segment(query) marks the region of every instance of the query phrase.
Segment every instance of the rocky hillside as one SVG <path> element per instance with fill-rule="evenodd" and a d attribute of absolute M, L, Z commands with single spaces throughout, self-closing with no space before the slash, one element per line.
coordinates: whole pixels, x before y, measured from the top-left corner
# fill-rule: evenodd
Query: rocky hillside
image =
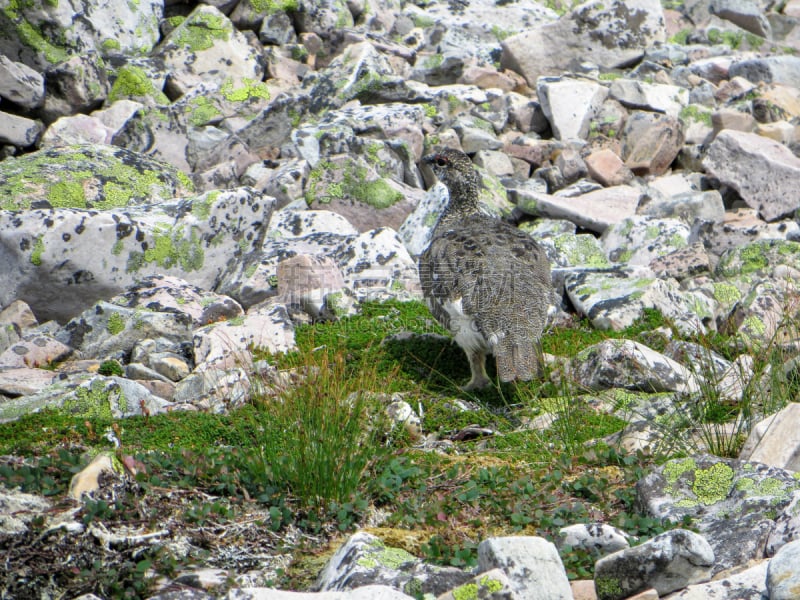
<path fill-rule="evenodd" d="M 595 508 L 561 522 L 515 509 L 495 524 L 487 515 L 494 509 L 478 500 L 469 535 L 451 522 L 471 546 L 427 542 L 425 554 L 394 554 L 387 541 L 418 551 L 419 544 L 358 532 L 322 568 L 308 569 L 321 598 L 464 597 L 458 588 L 505 598 L 626 598 L 641 592 L 672 598 L 798 598 L 800 582 L 800 439 L 796 398 L 800 237 L 800 0 L 768 4 L 759 0 L 534 2 L 530 0 L 210 0 L 204 3 L 167 0 L 0 0 L 0 423 L 38 423 L 54 451 L 100 449 L 98 424 L 113 426 L 106 435 L 120 447 L 119 427 L 173 415 L 230 415 L 265 395 L 284 399 L 315 370 L 292 359 L 322 347 L 380 365 L 388 352 L 400 366 L 373 391 L 388 391 L 383 401 L 409 434 L 397 448 L 419 470 L 427 455 L 506 450 L 567 423 L 569 403 L 620 426 L 588 436 L 648 469 L 619 476 L 614 514 Z M 464 150 L 482 172 L 484 209 L 530 233 L 547 249 L 562 307 L 546 341 L 548 376 L 520 392 L 498 387 L 489 399 L 460 394 L 461 357 L 441 363 L 432 350 L 452 352 L 422 307 L 416 262 L 447 198 L 419 159 L 440 144 Z M 20 562 L 0 566 L 1 598 L 75 597 L 84 592 L 112 594 L 114 576 L 96 579 L 86 561 L 46 574 L 74 546 L 103 565 L 157 544 L 192 576 L 133 560 L 142 586 L 125 588 L 128 595 L 165 598 L 294 598 L 266 587 L 272 578 L 220 557 L 231 545 L 179 536 L 154 515 L 98 525 L 116 494 L 129 494 L 142 469 L 124 447 L 99 455 L 103 476 L 68 496 L 63 474 L 52 486 L 39 477 L 43 448 L 7 444 L 0 469 L 1 544 Z M 374 512 L 349 507 L 336 521 L 342 531 L 390 523 L 407 491 L 388 487 L 370 498 Z M 311 534 L 277 504 L 252 517 L 288 538 Z M 83 439 L 52 439 L 51 415 L 69 415 Z M 572 503 L 571 481 L 523 504 Z M 182 544 L 214 548 L 217 563 L 176 551 Z M 202 494 L 252 496 L 233 483 L 231 489 L 203 488 Z M 425 358 L 406 370 L 395 347 Z M 568 434 L 564 451 L 578 455 L 585 441 Z M 453 491 L 472 485 L 471 471 L 453 477 Z M 453 427 L 438 426 L 429 411 L 435 406 Z M 77 473 L 89 460 L 84 457 L 60 465 Z M 623 507 L 650 527 L 619 519 Z M 42 494 L 55 494 L 71 507 L 55 506 Z M 206 580 L 201 566 L 225 566 Z M 61 556 L 44 549 L 56 535 Z M 312 532 L 332 540 L 336 528 Z"/>

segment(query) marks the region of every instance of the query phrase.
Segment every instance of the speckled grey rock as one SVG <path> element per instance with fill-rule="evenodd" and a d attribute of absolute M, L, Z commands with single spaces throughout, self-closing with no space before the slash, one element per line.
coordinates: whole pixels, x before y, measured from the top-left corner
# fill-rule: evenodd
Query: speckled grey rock
<path fill-rule="evenodd" d="M 675 391 L 692 393 L 699 390 L 699 382 L 696 376 L 685 367 L 640 343 L 629 340 L 606 340 L 582 350 L 573 360 L 574 373 L 584 385 L 592 389 L 622 388 L 647 392 Z"/>
<path fill-rule="evenodd" d="M 16 299 L 25 299 L 40 318 L 67 320 L 100 298 L 108 298 L 122 291 L 136 279 L 156 272 L 179 276 L 196 285 L 212 289 L 224 276 L 235 276 L 256 259 L 265 235 L 264 223 L 269 217 L 275 201 L 246 188 L 210 193 L 187 200 L 144 207 L 98 211 L 67 209 L 33 210 L 23 213 L 0 212 L 0 255 L 5 263 L 15 267 L 5 274 L 0 289 L 0 306 Z M 117 189 L 112 183 L 107 189 Z M 68 285 L 69 295 L 63 292 Z"/>
<path fill-rule="evenodd" d="M 766 221 L 775 221 L 797 209 L 800 205 L 795 192 L 800 186 L 800 160 L 785 145 L 755 134 L 729 130 L 724 130 L 714 139 L 703 162 L 704 167 L 723 183 L 735 189 L 747 205 L 757 210 Z"/>
<path fill-rule="evenodd" d="M 564 527 L 559 530 L 559 545 L 582 549 L 601 555 L 609 554 L 630 547 L 629 535 L 617 528 L 604 523 L 589 523 L 587 524 L 577 524 Z"/>
<path fill-rule="evenodd" d="M 573 62 L 589 60 L 600 66 L 611 68 L 630 63 L 643 56 L 645 49 L 665 40 L 666 36 L 661 5 L 650 0 L 638 0 L 634 2 L 587 2 L 580 5 L 556 21 L 509 37 L 502 42 L 501 66 L 521 73 L 532 87 L 541 75 L 554 75 L 571 68 Z"/>
<path fill-rule="evenodd" d="M 683 529 L 675 529 L 659 535 L 633 548 L 622 550 L 600 559 L 595 565 L 595 585 L 599 600 L 621 600 L 653 587 L 660 596 L 682 588 L 690 584 L 708 579 L 715 559 L 714 552 L 702 535 Z"/>

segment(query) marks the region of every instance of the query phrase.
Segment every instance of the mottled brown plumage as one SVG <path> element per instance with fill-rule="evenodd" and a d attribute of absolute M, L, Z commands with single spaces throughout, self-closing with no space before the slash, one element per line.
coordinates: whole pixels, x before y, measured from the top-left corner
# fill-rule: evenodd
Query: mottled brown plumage
<path fill-rule="evenodd" d="M 485 356 L 490 353 L 495 355 L 500 381 L 528 380 L 540 373 L 540 339 L 553 303 L 553 293 L 549 262 L 543 249 L 528 235 L 509 224 L 481 212 L 478 205 L 480 178 L 468 157 L 460 151 L 445 148 L 423 158 L 423 162 L 430 165 L 437 177 L 449 189 L 449 203 L 433 232 L 431 242 L 419 259 L 419 271 L 423 292 L 432 313 L 442 325 L 452 331 L 457 342 L 469 359 L 472 377 L 465 389 L 481 388 L 489 383 L 485 368 Z"/>

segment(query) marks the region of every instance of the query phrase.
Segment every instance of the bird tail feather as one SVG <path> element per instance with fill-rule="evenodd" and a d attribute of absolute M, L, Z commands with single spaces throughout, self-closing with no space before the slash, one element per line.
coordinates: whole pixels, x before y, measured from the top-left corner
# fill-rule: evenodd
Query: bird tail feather
<path fill-rule="evenodd" d="M 504 337 L 494 348 L 498 375 L 501 381 L 506 382 L 517 380 L 528 381 L 539 374 L 539 365 L 537 349 L 530 341 L 523 343 L 517 343 L 513 340 Z"/>

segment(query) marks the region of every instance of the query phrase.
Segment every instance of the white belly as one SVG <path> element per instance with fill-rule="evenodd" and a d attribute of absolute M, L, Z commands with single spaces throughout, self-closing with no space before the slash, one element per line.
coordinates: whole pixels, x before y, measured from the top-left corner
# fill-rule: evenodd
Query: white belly
<path fill-rule="evenodd" d="M 450 328 L 453 333 L 456 343 L 467 352 L 474 352 L 491 353 L 492 349 L 490 344 L 481 333 L 478 328 L 474 318 L 464 313 L 461 298 L 454 301 L 444 303 L 443 307 L 450 318 Z"/>

